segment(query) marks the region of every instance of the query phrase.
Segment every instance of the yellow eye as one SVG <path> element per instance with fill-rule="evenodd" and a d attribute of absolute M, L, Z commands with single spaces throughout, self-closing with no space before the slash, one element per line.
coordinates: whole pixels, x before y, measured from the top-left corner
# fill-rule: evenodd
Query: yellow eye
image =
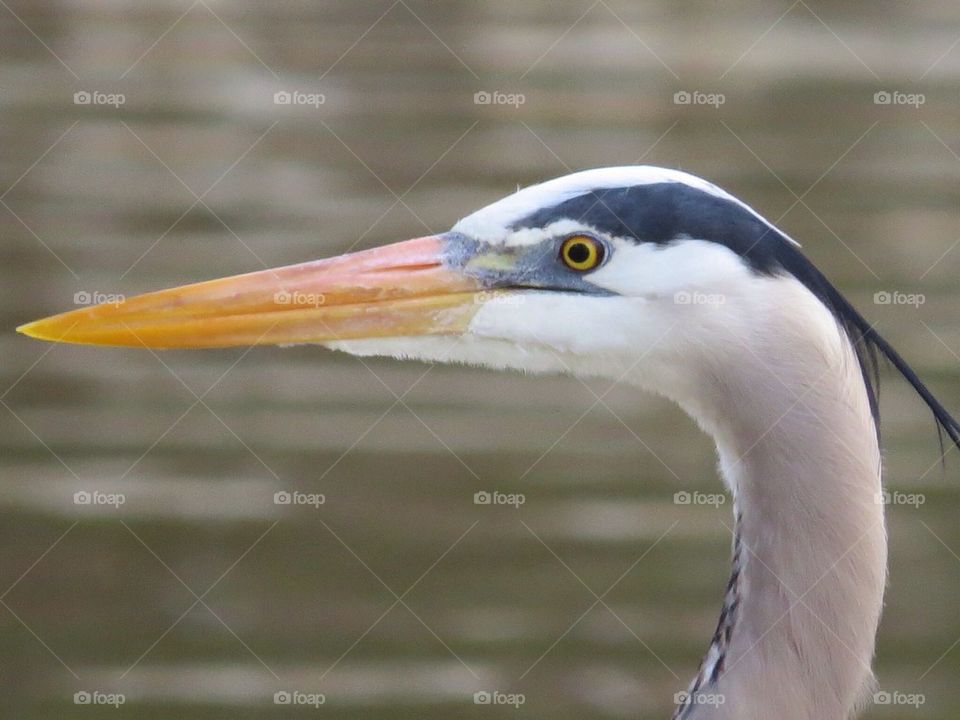
<path fill-rule="evenodd" d="M 571 269 L 582 272 L 590 270 L 598 266 L 603 259 L 604 253 L 604 245 L 594 238 L 586 235 L 575 235 L 566 239 L 561 246 L 560 256 L 565 265 Z"/>

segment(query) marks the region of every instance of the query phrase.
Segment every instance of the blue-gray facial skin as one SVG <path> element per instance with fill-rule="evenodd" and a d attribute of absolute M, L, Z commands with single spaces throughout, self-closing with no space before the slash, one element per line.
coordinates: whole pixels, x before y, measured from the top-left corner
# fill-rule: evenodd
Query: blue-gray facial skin
<path fill-rule="evenodd" d="M 452 231 L 442 235 L 445 241 L 443 256 L 444 264 L 479 280 L 484 287 L 491 289 L 536 289 L 605 296 L 614 295 L 610 291 L 589 282 L 591 271 L 600 268 L 612 256 L 612 251 L 605 241 L 590 234 L 604 246 L 604 259 L 597 267 L 585 272 L 574 270 L 566 266 L 560 258 L 560 250 L 564 241 L 572 236 L 570 232 L 530 245 L 506 245 L 481 242 L 462 233 Z"/>

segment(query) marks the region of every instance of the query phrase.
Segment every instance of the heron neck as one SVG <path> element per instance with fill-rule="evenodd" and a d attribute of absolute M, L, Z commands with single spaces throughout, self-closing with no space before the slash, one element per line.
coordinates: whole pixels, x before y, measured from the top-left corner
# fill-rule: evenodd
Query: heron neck
<path fill-rule="evenodd" d="M 764 357 L 758 350 L 757 365 L 727 374 L 698 398 L 711 397 L 710 404 L 683 404 L 716 439 L 723 478 L 735 497 L 736 535 L 733 572 L 718 630 L 698 674 L 702 703 L 678 710 L 677 716 L 687 720 L 724 719 L 847 720 L 873 681 L 870 667 L 881 610 L 886 568 L 886 541 L 880 481 L 880 463 L 876 435 L 859 369 L 848 342 L 839 359 L 824 365 L 822 350 L 781 349 Z"/>

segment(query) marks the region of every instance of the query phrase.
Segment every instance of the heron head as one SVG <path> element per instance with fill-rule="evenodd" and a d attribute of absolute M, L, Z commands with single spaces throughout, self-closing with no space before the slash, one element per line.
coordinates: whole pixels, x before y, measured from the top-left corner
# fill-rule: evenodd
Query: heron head
<path fill-rule="evenodd" d="M 615 374 L 632 365 L 677 354 L 679 334 L 670 329 L 730 321 L 731 307 L 749 270 L 768 244 L 788 242 L 758 215 L 716 187 L 684 173 L 649 167 L 624 167 L 581 172 L 521 190 L 462 219 L 448 232 L 332 258 L 139 295 L 121 303 L 82 308 L 20 327 L 20 332 L 51 341 L 158 348 L 224 347 L 242 345 L 316 343 L 361 354 L 380 354 L 475 363 L 526 370 L 568 370 L 596 374 Z"/>
<path fill-rule="evenodd" d="M 848 365 L 853 350 L 874 416 L 878 418 L 874 371 L 876 354 L 885 356 L 918 392 L 952 440 L 960 444 L 960 428 L 899 355 L 800 252 L 796 243 L 743 203 L 708 182 L 682 172 L 644 165 L 583 171 L 520 190 L 460 220 L 450 231 L 340 256 L 138 295 L 119 303 L 80 308 L 21 326 L 18 331 L 48 341 L 153 348 L 201 348 L 260 345 L 319 344 L 351 353 L 472 364 L 534 372 L 568 372 L 628 380 L 678 400 L 711 395 L 706 383 L 737 375 L 745 385 L 752 382 L 748 365 L 763 354 L 782 366 Z"/>

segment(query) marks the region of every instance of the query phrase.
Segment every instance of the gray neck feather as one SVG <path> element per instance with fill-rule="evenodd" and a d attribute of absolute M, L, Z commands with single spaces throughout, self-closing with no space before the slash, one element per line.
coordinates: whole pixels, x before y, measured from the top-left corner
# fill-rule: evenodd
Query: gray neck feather
<path fill-rule="evenodd" d="M 838 339 L 836 324 L 811 317 L 787 327 L 773 309 L 769 326 L 764 316 L 755 317 L 756 334 L 742 338 L 754 346 L 730 363 L 716 354 L 697 359 L 702 365 L 688 388 L 678 387 L 675 398 L 716 441 L 723 480 L 735 498 L 736 524 L 732 572 L 717 629 L 686 702 L 674 714 L 680 720 L 849 720 L 873 685 L 871 665 L 886 576 L 886 537 L 883 505 L 876 500 L 881 491 L 879 450 L 868 398 L 853 350 L 845 338 Z M 790 296 L 769 307 L 796 307 L 803 297 Z"/>

